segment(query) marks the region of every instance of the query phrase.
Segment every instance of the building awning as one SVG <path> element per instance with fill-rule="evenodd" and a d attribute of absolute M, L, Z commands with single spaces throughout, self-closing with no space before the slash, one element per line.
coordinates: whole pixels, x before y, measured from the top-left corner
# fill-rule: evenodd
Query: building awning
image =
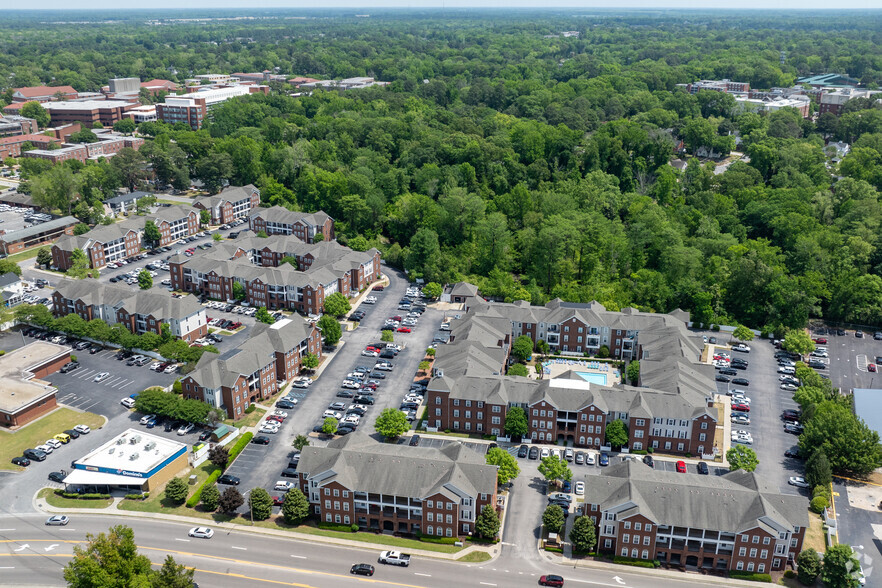
<path fill-rule="evenodd" d="M 137 478 L 133 477 L 101 472 L 95 472 L 79 469 L 74 469 L 65 478 L 63 483 L 69 485 L 113 485 L 142 486 L 149 480 L 146 478 Z"/>

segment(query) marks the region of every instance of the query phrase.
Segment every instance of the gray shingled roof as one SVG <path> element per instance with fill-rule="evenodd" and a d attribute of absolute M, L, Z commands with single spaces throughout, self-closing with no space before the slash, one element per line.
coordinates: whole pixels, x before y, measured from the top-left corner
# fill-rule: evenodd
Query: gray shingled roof
<path fill-rule="evenodd" d="M 134 291 L 128 287 L 101 283 L 91 277 L 81 280 L 61 279 L 55 289 L 67 300 L 81 300 L 88 305 L 105 305 L 117 308 L 124 308 L 131 314 L 151 315 L 164 320 L 182 319 L 202 310 L 202 306 L 194 296 L 174 297 L 168 292 L 163 290 L 149 291 Z"/>
<path fill-rule="evenodd" d="M 227 201 L 234 202 L 249 198 L 253 191 L 257 191 L 257 189 L 253 184 L 249 184 L 241 187 L 237 186 L 231 186 L 226 188 L 218 194 L 210 196 L 206 196 L 195 199 L 193 203 L 199 203 L 209 209 L 214 207 L 223 202 Z"/>
<path fill-rule="evenodd" d="M 264 219 L 265 221 L 283 224 L 294 224 L 301 220 L 305 225 L 315 226 L 322 226 L 330 217 L 328 214 L 321 210 L 314 213 L 309 213 L 297 211 L 292 211 L 280 206 L 274 206 L 269 208 L 258 208 L 251 212 L 251 218 L 259 217 Z"/>

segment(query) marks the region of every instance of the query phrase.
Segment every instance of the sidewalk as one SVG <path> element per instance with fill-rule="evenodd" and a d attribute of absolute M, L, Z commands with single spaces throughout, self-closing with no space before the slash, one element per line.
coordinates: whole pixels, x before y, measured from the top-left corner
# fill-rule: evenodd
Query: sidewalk
<path fill-rule="evenodd" d="M 654 569 L 631 566 L 587 559 L 573 559 L 564 555 L 561 562 L 564 565 L 570 566 L 574 569 L 580 568 L 585 569 L 603 570 L 605 572 L 635 574 L 656 578 L 663 584 L 665 580 L 678 579 L 682 581 L 691 581 L 705 585 L 713 584 L 726 586 L 755 587 L 762 584 L 755 582 L 735 579 L 712 575 L 703 575 L 699 573 L 685 572 L 660 568 Z"/>

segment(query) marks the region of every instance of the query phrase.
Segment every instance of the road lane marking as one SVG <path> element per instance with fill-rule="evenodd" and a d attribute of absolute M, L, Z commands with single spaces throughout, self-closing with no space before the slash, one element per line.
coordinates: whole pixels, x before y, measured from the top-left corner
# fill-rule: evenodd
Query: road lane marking
<path fill-rule="evenodd" d="M 231 546 L 231 549 L 235 549 L 240 550 L 247 551 L 247 548 L 243 547 L 235 546 Z"/>
<path fill-rule="evenodd" d="M 0 532 L 16 531 L 16 529 L 12 528 L 8 529 L 0 529 Z"/>
<path fill-rule="evenodd" d="M 497 584 L 493 583 L 484 582 L 480 582 L 481 585 L 492 586 L 497 586 Z"/>
<path fill-rule="evenodd" d="M 294 558 L 303 559 L 307 559 L 307 557 L 306 556 L 298 555 L 293 555 L 292 553 L 291 557 Z"/>
<path fill-rule="evenodd" d="M 432 576 L 432 574 L 423 574 L 419 572 L 414 572 L 413 575 L 416 576 L 424 576 L 427 578 L 431 578 Z"/>
<path fill-rule="evenodd" d="M 177 541 L 186 542 L 190 542 L 190 539 L 176 538 Z"/>

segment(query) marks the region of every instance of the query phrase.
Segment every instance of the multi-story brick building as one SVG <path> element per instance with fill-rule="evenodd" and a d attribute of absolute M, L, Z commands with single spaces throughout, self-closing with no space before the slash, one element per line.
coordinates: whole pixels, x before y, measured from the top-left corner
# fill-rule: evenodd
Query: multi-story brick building
<path fill-rule="evenodd" d="M 286 308 L 304 313 L 317 313 L 322 311 L 325 298 L 338 291 L 349 298 L 376 280 L 380 274 L 380 254 L 375 248 L 365 252 L 355 252 L 334 242 L 322 242 L 312 245 L 304 243 L 294 236 L 255 237 L 250 234 L 242 234 L 235 241 L 219 243 L 210 250 L 198 252 L 191 257 L 176 254 L 169 259 L 172 288 L 197 293 L 215 299 L 224 300 L 233 299 L 233 284 L 239 282 L 245 289 L 247 303 L 256 306 L 265 306 L 270 309 Z M 302 271 L 280 261 L 286 257 L 296 258 Z"/>
<path fill-rule="evenodd" d="M 52 246 L 52 265 L 65 272 L 71 267 L 73 250 L 79 249 L 85 252 L 91 268 L 102 268 L 111 262 L 130 257 L 139 253 L 141 246 L 141 232 L 143 228 L 143 222 L 138 219 L 133 219 L 109 225 L 99 225 L 87 233 L 78 236 L 68 235 L 63 236 Z"/>
<path fill-rule="evenodd" d="M 86 320 L 101 319 L 110 324 L 121 323 L 135 334 L 152 333 L 161 334 L 161 326 L 166 323 L 172 336 L 191 342 L 208 334 L 206 309 L 192 296 L 177 298 L 164 290 L 134 291 L 127 287 L 101 283 L 94 279 L 72 280 L 63 279 L 59 282 L 52 297 L 54 316 L 59 317 L 74 313 Z"/>
<path fill-rule="evenodd" d="M 7 137 L 21 135 L 38 134 L 38 125 L 36 120 L 18 115 L 12 115 L 4 116 L 0 115 L 0 137 Z"/>
<path fill-rule="evenodd" d="M 309 501 L 313 515 L 320 521 L 346 525 L 357 524 L 361 529 L 443 537 L 466 536 L 474 532 L 476 518 L 484 506 L 495 507 L 497 494 L 497 468 L 486 464 L 484 456 L 460 444 L 451 444 L 441 448 L 379 444 L 367 438 L 352 435 L 336 439 L 324 447 L 307 446 L 303 449 L 298 466 L 298 485 Z"/>
<path fill-rule="evenodd" d="M 841 88 L 831 92 L 825 92 L 820 95 L 818 115 L 830 113 L 838 116 L 847 102 L 857 98 L 870 98 L 874 97 L 878 98 L 882 95 L 882 91 L 866 90 L 862 90 L 854 88 Z"/>
<path fill-rule="evenodd" d="M 200 230 L 199 211 L 193 207 L 184 205 L 175 205 L 168 207 L 161 207 L 145 219 L 152 221 L 160 231 L 161 237 L 158 246 L 166 246 L 182 238 L 194 235 Z"/>
<path fill-rule="evenodd" d="M 324 241 L 331 241 L 335 239 L 333 219 L 321 210 L 315 213 L 307 213 L 291 211 L 279 206 L 268 208 L 259 208 L 252 211 L 249 218 L 249 227 L 254 233 L 264 232 L 268 235 L 293 235 L 307 243 L 314 243 L 317 234 L 321 234 Z"/>
<path fill-rule="evenodd" d="M 783 570 L 788 564 L 792 566 L 801 549 L 809 521 L 805 501 L 802 496 L 782 494 L 754 472 L 736 471 L 720 476 L 704 476 L 656 470 L 633 460 L 609 467 L 601 476 L 586 476 L 585 516 L 590 516 L 597 527 L 597 550 L 618 556 L 660 561 L 665 564 L 695 570 L 765 573 Z"/>
<path fill-rule="evenodd" d="M 231 98 L 257 92 L 266 92 L 269 88 L 265 86 L 243 85 L 236 85 L 232 86 L 197 90 L 183 96 L 168 96 L 163 103 L 157 104 L 157 116 L 159 120 L 172 124 L 182 122 L 190 126 L 194 130 L 200 129 L 208 115 L 211 108 Z"/>
<path fill-rule="evenodd" d="M 48 149 L 49 145 L 53 143 L 59 144 L 61 142 L 54 138 L 39 134 L 19 134 L 19 135 L 0 138 L 0 159 L 5 159 L 11 157 L 20 157 L 22 154 L 21 147 L 26 144 L 43 149 Z"/>
<path fill-rule="evenodd" d="M 90 100 L 86 101 L 56 101 L 43 104 L 44 108 L 49 112 L 53 126 L 72 123 L 79 123 L 90 129 L 96 122 L 100 122 L 104 127 L 112 127 L 114 123 L 128 117 L 125 113 L 140 104 L 136 101 L 108 100 Z"/>
<path fill-rule="evenodd" d="M 321 335 L 316 327 L 298 318 L 281 320 L 271 325 L 259 324 L 252 328 L 250 337 L 238 347 L 219 356 L 215 354 L 204 354 L 193 372 L 182 380 L 183 395 L 188 398 L 194 398 L 226 411 L 229 418 L 241 418 L 250 404 L 270 397 L 279 390 L 281 383 L 299 375 L 303 358 L 310 353 L 321 357 Z"/>
<path fill-rule="evenodd" d="M 198 198 L 193 202 L 196 208 L 210 211 L 211 217 L 211 224 L 218 225 L 229 223 L 234 220 L 248 216 L 253 209 L 260 205 L 260 191 L 254 186 L 250 184 L 243 187 L 228 187 L 219 194 L 212 196 Z"/>

